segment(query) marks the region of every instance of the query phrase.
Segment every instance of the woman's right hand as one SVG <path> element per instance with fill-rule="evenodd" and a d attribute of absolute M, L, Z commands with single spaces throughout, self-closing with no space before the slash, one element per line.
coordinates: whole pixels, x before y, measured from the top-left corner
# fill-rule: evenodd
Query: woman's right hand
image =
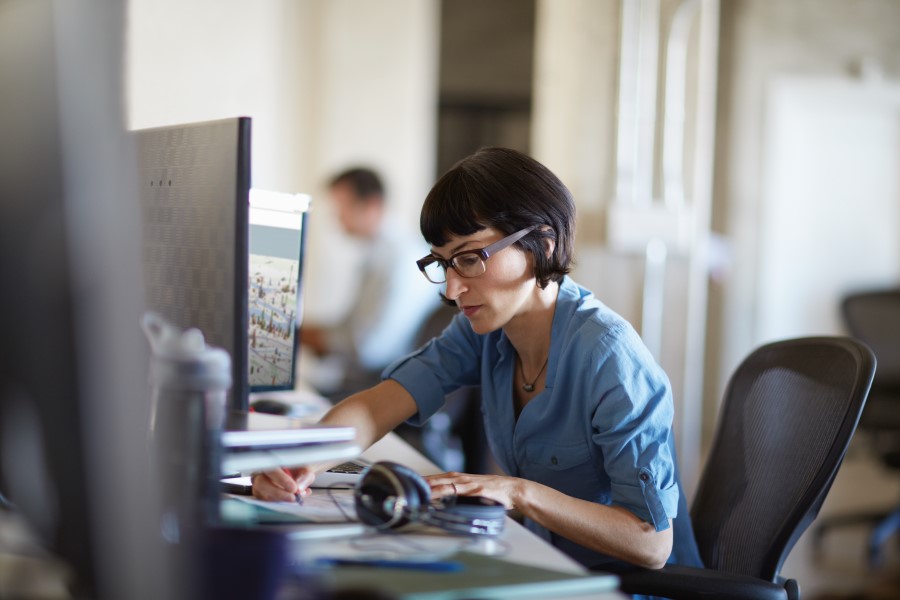
<path fill-rule="evenodd" d="M 364 450 L 416 413 L 418 408 L 410 393 L 400 384 L 393 380 L 385 380 L 374 387 L 355 394 L 345 399 L 333 407 L 319 423 L 326 425 L 353 426 L 357 432 L 356 441 Z M 297 496 L 305 497 L 310 494 L 309 488 L 317 473 L 325 470 L 330 464 L 319 464 L 287 470 L 276 470 L 258 473 L 253 476 L 253 496 L 261 500 L 278 501 L 295 501 Z M 343 461 L 336 461 L 331 464 L 338 464 Z"/>
<path fill-rule="evenodd" d="M 295 501 L 297 496 L 305 497 L 311 494 L 310 487 L 315 478 L 316 472 L 312 467 L 300 467 L 292 469 L 285 469 L 256 473 L 252 477 L 252 493 L 255 498 L 268 501 Z"/>

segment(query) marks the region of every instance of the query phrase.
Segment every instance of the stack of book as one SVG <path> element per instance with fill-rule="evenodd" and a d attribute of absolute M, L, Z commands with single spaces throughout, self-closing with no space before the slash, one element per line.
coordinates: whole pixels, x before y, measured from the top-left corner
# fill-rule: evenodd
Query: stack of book
<path fill-rule="evenodd" d="M 355 429 L 350 427 L 303 424 L 294 419 L 250 413 L 241 428 L 234 428 L 230 423 L 229 430 L 223 431 L 221 438 L 222 454 L 221 468 L 223 474 L 250 472 L 294 467 L 325 462 L 338 462 L 356 458 L 362 451 L 355 441 Z"/>

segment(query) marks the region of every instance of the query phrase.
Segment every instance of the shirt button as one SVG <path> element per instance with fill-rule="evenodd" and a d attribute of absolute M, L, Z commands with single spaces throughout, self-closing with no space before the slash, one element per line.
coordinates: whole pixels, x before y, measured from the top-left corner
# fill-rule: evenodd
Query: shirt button
<path fill-rule="evenodd" d="M 556 456 L 552 456 L 551 459 L 551 464 L 556 465 L 558 464 L 558 460 Z"/>
<path fill-rule="evenodd" d="M 648 474 L 644 472 L 641 472 L 639 476 L 640 480 L 644 482 L 647 482 L 650 478 Z"/>

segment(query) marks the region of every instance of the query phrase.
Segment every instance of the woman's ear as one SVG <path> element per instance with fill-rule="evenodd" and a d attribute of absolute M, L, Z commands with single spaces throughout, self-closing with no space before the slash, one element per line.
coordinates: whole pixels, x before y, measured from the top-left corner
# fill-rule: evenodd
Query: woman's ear
<path fill-rule="evenodd" d="M 545 255 L 548 260 L 551 258 L 555 249 L 555 238 L 548 236 L 542 238 L 542 241 L 544 248 Z M 550 228 L 545 228 L 548 230 Z"/>

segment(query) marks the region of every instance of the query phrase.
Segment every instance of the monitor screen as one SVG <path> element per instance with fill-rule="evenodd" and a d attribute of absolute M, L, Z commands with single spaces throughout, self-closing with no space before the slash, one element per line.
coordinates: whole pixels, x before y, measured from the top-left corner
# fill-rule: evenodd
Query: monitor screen
<path fill-rule="evenodd" d="M 231 355 L 233 371 L 229 407 L 245 411 L 248 405 L 247 350 L 248 213 L 250 174 L 250 118 L 241 117 L 207 122 L 140 130 L 136 131 L 139 163 L 140 195 L 143 218 L 143 268 L 147 310 L 154 310 L 179 328 L 199 327 L 209 344 L 223 348 Z"/>
<path fill-rule="evenodd" d="M 253 189 L 250 194 L 249 231 L 248 331 L 249 385 L 252 392 L 294 388 L 295 367 L 298 349 L 297 331 L 302 313 L 301 298 L 304 229 L 310 199 L 307 195 L 277 193 Z"/>

